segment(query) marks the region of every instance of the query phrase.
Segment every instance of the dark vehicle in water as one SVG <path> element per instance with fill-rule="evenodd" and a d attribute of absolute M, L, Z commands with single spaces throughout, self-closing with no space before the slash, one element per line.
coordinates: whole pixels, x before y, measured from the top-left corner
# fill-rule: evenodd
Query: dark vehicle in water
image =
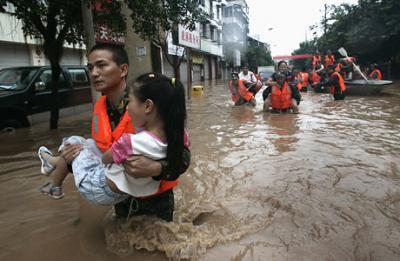
<path fill-rule="evenodd" d="M 51 82 L 52 74 L 50 66 L 32 66 L 28 67 L 23 67 L 5 68 L 0 71 L 0 133 L 12 132 L 17 128 L 30 126 L 33 121 L 29 118 L 33 115 L 49 111 L 51 104 Z M 61 66 L 61 72 L 59 82 L 59 108 L 66 108 L 91 102 L 90 83 L 87 68 L 84 66 Z"/>

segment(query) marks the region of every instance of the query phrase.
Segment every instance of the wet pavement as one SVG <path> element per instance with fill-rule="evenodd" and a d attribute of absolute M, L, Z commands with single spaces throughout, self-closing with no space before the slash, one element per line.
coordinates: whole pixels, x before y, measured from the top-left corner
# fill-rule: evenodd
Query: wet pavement
<path fill-rule="evenodd" d="M 261 93 L 257 95 L 258 103 L 256 107 L 233 107 L 226 85 L 213 83 L 204 87 L 204 95 L 195 97 L 188 102 L 188 126 L 192 147 L 192 163 L 176 191 L 176 210 L 174 222 L 166 223 L 151 217 L 136 217 L 126 222 L 116 222 L 109 207 L 89 206 L 77 193 L 71 176 L 66 179 L 66 197 L 58 201 L 46 198 L 38 192 L 38 187 L 47 180 L 41 173 L 36 151 L 41 144 L 55 150 L 62 137 L 74 134 L 89 136 L 90 131 L 90 113 L 61 120 L 59 130 L 48 131 L 48 124 L 43 124 L 19 131 L 13 136 L 0 136 L 0 260 L 161 260 L 187 258 L 208 260 L 400 260 L 400 84 L 389 88 L 387 94 L 367 97 L 348 96 L 344 102 L 332 102 L 327 94 L 305 93 L 300 106 L 300 115 L 262 113 Z"/>

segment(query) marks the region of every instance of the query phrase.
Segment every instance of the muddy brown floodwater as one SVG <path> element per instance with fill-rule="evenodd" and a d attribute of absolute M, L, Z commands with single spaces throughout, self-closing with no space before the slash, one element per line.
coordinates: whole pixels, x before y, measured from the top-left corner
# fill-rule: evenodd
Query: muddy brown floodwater
<path fill-rule="evenodd" d="M 188 127 L 191 141 L 192 163 L 187 173 L 182 176 L 180 185 L 176 190 L 176 211 L 174 222 L 166 223 L 151 217 L 135 217 L 126 222 L 115 221 L 110 208 L 88 205 L 77 193 L 70 175 L 66 181 L 66 197 L 58 201 L 43 197 L 37 189 L 47 179 L 41 175 L 36 152 L 39 145 L 46 145 L 55 151 L 61 138 L 73 134 L 88 135 L 90 127 L 90 113 L 62 119 L 58 131 L 48 131 L 47 123 L 18 131 L 15 136 L 0 136 L 0 260 L 159 260 L 192 258 L 204 260 L 400 260 L 400 84 L 390 87 L 387 94 L 368 97 L 347 97 L 344 102 L 333 102 L 327 94 L 306 93 L 300 106 L 301 114 L 269 114 L 261 112 L 261 96 L 257 94 L 258 102 L 256 107 L 233 107 L 225 84 L 213 83 L 205 87 L 204 95 L 188 101 Z"/>

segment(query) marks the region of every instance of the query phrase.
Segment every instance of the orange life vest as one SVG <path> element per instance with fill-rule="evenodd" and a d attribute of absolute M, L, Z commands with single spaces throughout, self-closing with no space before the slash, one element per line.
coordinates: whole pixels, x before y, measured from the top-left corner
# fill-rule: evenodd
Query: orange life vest
<path fill-rule="evenodd" d="M 134 133 L 134 126 L 131 121 L 131 119 L 127 111 L 123 115 L 121 120 L 114 130 L 112 131 L 109 118 L 107 113 L 106 96 L 101 96 L 96 103 L 94 107 L 93 113 L 92 126 L 92 137 L 96 142 L 96 144 L 101 151 L 104 152 L 110 148 L 113 142 L 117 140 L 121 137 L 123 133 Z M 172 181 L 161 180 L 160 184 L 159 189 L 156 194 L 149 196 L 151 197 L 162 193 L 174 187 L 178 184 L 178 180 Z"/>
<path fill-rule="evenodd" d="M 313 72 L 311 78 L 312 82 L 315 83 L 319 83 L 321 79 L 321 77 L 317 74 L 319 73 Z"/>
<path fill-rule="evenodd" d="M 241 97 L 246 101 L 250 101 L 253 97 L 254 96 L 252 92 L 248 91 L 244 84 L 242 80 L 238 80 L 238 91 Z"/>
<path fill-rule="evenodd" d="M 309 74 L 306 72 L 301 72 L 301 80 L 302 78 L 301 84 L 303 88 L 307 87 L 309 84 Z"/>
<path fill-rule="evenodd" d="M 328 66 L 334 64 L 335 60 L 334 56 L 332 55 L 325 55 L 325 66 Z"/>
<path fill-rule="evenodd" d="M 382 72 L 381 74 L 380 70 L 376 69 L 374 70 L 370 73 L 368 77 L 372 79 L 381 80 L 382 80 Z"/>
<path fill-rule="evenodd" d="M 342 67 L 341 63 L 338 63 L 335 68 L 336 73 L 337 72 L 340 72 L 341 71 L 341 67 Z"/>
<path fill-rule="evenodd" d="M 101 96 L 96 103 L 94 107 L 93 113 L 92 124 L 92 137 L 96 142 L 98 148 L 103 152 L 104 152 L 110 148 L 113 142 L 117 141 L 123 133 L 134 133 L 134 127 L 131 121 L 131 119 L 127 111 L 123 115 L 121 120 L 114 130 L 111 129 L 110 121 L 107 113 L 106 96 Z"/>
<path fill-rule="evenodd" d="M 271 91 L 271 104 L 272 108 L 281 110 L 290 108 L 291 106 L 292 92 L 287 82 L 283 82 L 285 83 L 281 89 L 279 85 L 273 85 Z"/>
<path fill-rule="evenodd" d="M 329 77 L 333 78 L 336 75 L 338 79 L 340 88 L 342 93 L 346 90 L 346 88 L 345 83 L 343 77 L 339 74 L 341 73 L 335 72 Z M 330 86 L 330 93 L 334 93 L 335 88 L 332 84 L 332 86 Z"/>

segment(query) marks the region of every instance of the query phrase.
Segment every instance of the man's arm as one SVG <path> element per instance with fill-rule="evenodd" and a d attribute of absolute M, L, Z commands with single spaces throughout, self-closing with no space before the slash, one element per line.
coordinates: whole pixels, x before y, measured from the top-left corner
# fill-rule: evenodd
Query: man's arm
<path fill-rule="evenodd" d="M 301 96 L 300 92 L 299 91 L 299 90 L 296 85 L 290 85 L 290 86 L 292 93 L 292 98 L 296 100 L 298 106 L 300 104 Z"/>
<path fill-rule="evenodd" d="M 156 180 L 175 180 L 182 174 L 186 171 L 190 164 L 191 154 L 190 150 L 185 146 L 183 153 L 181 164 L 178 169 L 171 169 L 169 166 L 167 161 L 163 160 L 159 161 L 155 161 L 144 156 L 132 156 L 122 163 L 124 167 L 126 172 L 130 175 L 137 178 L 144 177 L 152 177 Z"/>
<path fill-rule="evenodd" d="M 152 176 L 154 180 L 167 180 L 172 181 L 178 179 L 180 175 L 184 173 L 188 168 L 190 164 L 191 157 L 191 153 L 189 149 L 185 147 L 183 153 L 181 164 L 178 168 L 179 169 L 174 169 L 170 168 L 168 162 L 165 160 L 160 161 L 161 165 L 161 171 L 160 175 L 156 176 Z"/>

